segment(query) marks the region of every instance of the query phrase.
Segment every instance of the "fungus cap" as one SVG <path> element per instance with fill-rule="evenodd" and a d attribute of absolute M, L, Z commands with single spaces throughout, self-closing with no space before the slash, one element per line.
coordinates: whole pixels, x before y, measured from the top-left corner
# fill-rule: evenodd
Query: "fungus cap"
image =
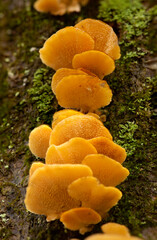
<path fill-rule="evenodd" d="M 59 218 L 61 213 L 68 210 L 72 208 L 79 207 L 81 202 L 70 197 L 67 191 L 67 188 L 70 183 L 79 178 L 85 176 L 91 176 L 92 172 L 89 167 L 77 164 L 78 165 L 66 164 L 54 164 L 52 165 L 44 165 L 43 167 L 39 166 L 30 177 L 29 182 L 26 193 L 25 203 L 27 210 L 38 214 L 42 214 L 47 216 L 47 221 L 55 220 L 55 219 Z"/>
<path fill-rule="evenodd" d="M 53 15 L 62 15 L 66 13 L 67 12 L 79 12 L 80 10 L 80 4 L 84 6 L 85 5 L 88 3 L 88 0 L 37 0 L 34 5 L 34 7 L 37 11 L 42 12 L 49 12 Z"/>
<path fill-rule="evenodd" d="M 60 68 L 60 70 L 59 68 L 53 76 L 52 79 L 51 87 L 54 94 L 56 94 L 56 88 L 59 82 L 65 77 L 72 75 L 87 75 L 87 73 L 86 72 L 81 70 L 82 69 L 76 69 L 64 68 Z"/>
<path fill-rule="evenodd" d="M 29 171 L 29 180 L 33 174 L 38 168 L 46 166 L 44 165 L 46 164 L 39 162 L 34 162 L 31 167 Z"/>
<path fill-rule="evenodd" d="M 52 144 L 59 145 L 67 141 L 72 138 L 76 137 L 80 137 L 85 139 L 89 139 L 100 136 L 105 136 L 111 140 L 112 140 L 112 137 L 108 129 L 104 126 L 102 122 L 95 118 L 95 117 L 87 115 L 74 115 L 63 120 L 56 125 L 52 131 L 49 144 L 51 145 Z"/>
<path fill-rule="evenodd" d="M 108 222 L 110 223 L 107 223 L 101 226 L 102 231 L 106 234 L 112 234 L 119 235 L 130 236 L 130 234 L 128 228 L 126 226 L 112 222 Z"/>
<path fill-rule="evenodd" d="M 84 112 L 88 112 L 91 111 L 91 112 L 101 107 L 103 107 L 109 105 L 111 101 L 112 97 L 112 92 L 108 85 L 106 81 L 103 81 L 96 77 L 94 77 L 87 75 L 76 75 L 72 76 L 64 77 L 58 84 L 56 88 L 56 97 L 58 101 L 59 105 L 65 108 L 72 108 L 79 109 Z"/>
<path fill-rule="evenodd" d="M 94 50 L 89 50 L 91 51 L 87 51 L 75 55 L 72 61 L 72 64 L 73 68 L 82 68 L 86 69 L 95 74 L 101 79 L 103 79 L 106 75 L 110 74 L 114 71 L 115 67 L 115 66 L 114 62 L 112 58 L 106 54 L 102 52 Z"/>
<path fill-rule="evenodd" d="M 66 142 L 58 146 L 56 146 L 52 144 L 48 149 L 46 155 L 46 164 L 67 164 L 65 163 L 74 164 L 81 164 L 81 163 L 85 156 L 86 156 L 89 154 L 96 154 L 97 152 L 93 145 L 88 142 L 88 140 L 84 140 L 86 139 L 75 137 L 77 138 L 73 138 Z"/>
<path fill-rule="evenodd" d="M 120 58 L 120 48 L 118 44 L 118 40 L 116 35 L 111 26 L 99 20 L 97 20 L 88 18 L 81 21 L 77 24 L 76 23 L 75 27 L 78 28 L 87 33 L 92 37 L 95 43 L 95 45 L 94 49 L 105 53 L 115 60 Z"/>
<path fill-rule="evenodd" d="M 68 187 L 68 192 L 71 197 L 82 202 L 82 207 L 87 207 L 91 208 L 97 212 L 103 217 L 107 214 L 105 213 L 110 210 L 113 206 L 117 204 L 117 202 L 121 199 L 122 195 L 121 191 L 116 188 L 112 187 L 106 187 L 102 184 L 99 184 L 97 178 L 89 176 L 85 177 L 83 177 L 78 179 L 71 183 Z"/>
<path fill-rule="evenodd" d="M 122 164 L 125 161 L 126 157 L 126 153 L 125 149 L 120 146 L 109 139 L 105 137 L 96 137 L 98 138 L 93 138 L 88 141 L 96 148 L 98 153 L 103 154 L 113 159 Z"/>
<path fill-rule="evenodd" d="M 46 152 L 49 146 L 49 141 L 52 130 L 49 126 L 45 125 L 41 125 L 32 130 L 29 136 L 29 147 L 31 152 L 36 156 L 41 158 L 45 158 Z"/>
<path fill-rule="evenodd" d="M 78 111 L 71 109 L 64 109 L 62 110 L 61 110 L 57 112 L 55 112 L 54 116 L 53 114 L 52 129 L 58 124 L 58 123 L 66 118 L 71 117 L 69 116 L 80 115 L 85 115 L 79 111 Z M 96 119 L 100 119 L 99 115 L 96 115 L 98 114 L 92 112 L 88 112 L 86 115 L 92 116 L 96 118 Z"/>
<path fill-rule="evenodd" d="M 76 115 L 82 115 L 84 114 L 80 112 L 72 109 L 64 109 L 62 110 L 61 110 L 57 112 L 55 112 L 54 116 L 53 114 L 52 128 L 53 128 L 61 121 L 68 117 Z"/>
<path fill-rule="evenodd" d="M 93 209 L 89 208 L 85 208 L 79 207 L 81 208 L 75 208 L 67 211 L 62 214 L 60 220 L 64 225 L 67 228 L 73 231 L 79 230 L 80 233 L 83 234 L 89 231 L 91 231 L 91 225 L 99 223 L 101 220 L 101 216 L 96 212 Z"/>
<path fill-rule="evenodd" d="M 101 234 L 94 234 L 84 239 L 87 240 L 143 240 L 141 239 L 136 237 L 130 236 L 115 235 L 113 234 L 114 235 L 110 234 L 105 234 L 99 233 Z"/>
<path fill-rule="evenodd" d="M 128 169 L 123 167 L 120 163 L 102 154 L 89 154 L 91 155 L 87 155 L 82 162 L 82 164 L 84 164 L 90 167 L 93 172 L 93 176 L 97 178 L 100 182 L 101 183 L 106 186 L 116 186 L 118 185 L 126 179 L 129 174 L 129 173 Z"/>
<path fill-rule="evenodd" d="M 75 54 L 83 52 L 88 50 L 92 50 L 94 47 L 94 42 L 92 38 L 86 33 L 80 30 L 73 27 L 67 27 L 58 31 L 49 38 L 48 38 L 44 44 L 43 48 L 40 49 L 40 57 L 43 63 L 52 68 L 56 70 L 60 68 L 71 68 L 72 66 L 72 60 Z"/>
<path fill-rule="evenodd" d="M 59 14 L 60 12 L 62 16 L 62 11 L 64 15 L 63 8 L 61 12 L 61 7 L 58 0 L 38 0 L 34 3 L 34 7 L 37 11 L 42 12 L 49 12 L 53 14 L 54 15 L 59 15 L 57 14 L 61 15 Z"/>

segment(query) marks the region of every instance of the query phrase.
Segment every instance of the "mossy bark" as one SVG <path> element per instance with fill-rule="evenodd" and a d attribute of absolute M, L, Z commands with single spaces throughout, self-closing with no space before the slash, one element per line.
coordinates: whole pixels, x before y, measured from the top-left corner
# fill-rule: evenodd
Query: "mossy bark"
<path fill-rule="evenodd" d="M 141 2 L 137 0 L 130 1 L 115 0 L 89 1 L 88 5 L 79 13 L 67 14 L 61 17 L 55 17 L 49 14 L 43 14 L 36 12 L 33 8 L 33 0 L 25 1 L 0 1 L 0 20 L 1 35 L 0 46 L 2 61 L 0 65 L 1 72 L 0 77 L 0 116 L 1 120 L 0 131 L 0 187 L 1 191 L 0 200 L 1 207 L 0 220 L 1 227 L 0 236 L 4 239 L 36 239 L 40 240 L 44 239 L 51 240 L 77 238 L 84 239 L 89 233 L 81 237 L 78 232 L 72 232 L 65 229 L 59 221 L 47 223 L 44 217 L 27 212 L 24 205 L 24 199 L 28 178 L 29 167 L 36 159 L 30 152 L 27 145 L 30 131 L 35 127 L 43 123 L 50 125 L 53 113 L 60 109 L 50 87 L 51 78 L 54 72 L 42 64 L 39 58 L 38 50 L 49 36 L 65 26 L 73 25 L 78 21 L 85 18 L 98 18 L 109 23 L 118 35 L 123 56 L 117 61 L 115 72 L 106 78 L 113 92 L 113 102 L 107 107 L 100 110 L 102 122 L 105 114 L 107 119 L 104 123 L 110 130 L 116 142 L 126 148 L 128 155 L 124 165 L 130 172 L 129 179 L 118 187 L 123 193 L 123 197 L 119 204 L 110 211 L 108 217 L 104 221 L 113 221 L 124 224 L 130 228 L 132 234 L 142 236 L 147 240 L 155 240 L 157 236 L 155 225 L 155 196 L 156 192 L 155 178 L 156 174 L 155 169 L 155 119 L 156 113 L 155 106 L 155 94 L 157 78 L 155 75 L 157 70 L 156 49 L 155 41 L 157 20 L 156 18 L 157 8 L 151 0 Z M 101 224 L 95 226 L 93 232 L 100 232 Z"/>

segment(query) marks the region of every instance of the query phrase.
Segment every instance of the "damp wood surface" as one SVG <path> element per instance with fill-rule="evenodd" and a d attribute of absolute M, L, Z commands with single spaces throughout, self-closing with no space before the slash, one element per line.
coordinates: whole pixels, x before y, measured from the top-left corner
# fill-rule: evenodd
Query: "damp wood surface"
<path fill-rule="evenodd" d="M 0 123 L 0 234 L 3 240 L 32 240 L 36 239 L 55 240 L 75 238 L 83 239 L 93 233 L 100 233 L 102 224 L 110 221 L 126 225 L 130 230 L 132 235 L 142 237 L 146 240 L 157 240 L 156 215 L 156 177 L 157 173 L 155 163 L 156 159 L 156 139 L 155 118 L 157 114 L 156 105 L 157 61 L 156 33 L 157 29 L 157 8 L 156 1 L 124 0 L 104 0 L 98 1 L 90 0 L 88 5 L 82 8 L 81 13 L 73 13 L 62 16 L 53 16 L 49 14 L 41 14 L 34 10 L 33 6 L 34 0 L 23 1 L 0 0 L 0 29 L 1 33 L 0 46 Z M 118 36 L 122 55 L 116 63 L 116 68 L 114 72 L 105 78 L 113 92 L 113 99 L 110 105 L 100 110 L 102 120 L 113 136 L 114 141 L 126 149 L 128 156 L 123 165 L 131 172 L 127 180 L 118 186 L 124 195 L 117 206 L 111 209 L 106 219 L 94 227 L 93 231 L 82 236 L 77 232 L 66 230 L 58 220 L 53 222 L 47 223 L 44 216 L 36 215 L 26 211 L 24 200 L 28 179 L 29 169 L 33 161 L 40 160 L 35 158 L 28 148 L 28 137 L 31 130 L 42 124 L 51 124 L 53 114 L 60 109 L 51 90 L 51 79 L 54 71 L 40 62 L 39 51 L 46 39 L 58 30 L 67 26 L 72 26 L 84 18 L 90 18 L 99 19 L 111 25 Z"/>

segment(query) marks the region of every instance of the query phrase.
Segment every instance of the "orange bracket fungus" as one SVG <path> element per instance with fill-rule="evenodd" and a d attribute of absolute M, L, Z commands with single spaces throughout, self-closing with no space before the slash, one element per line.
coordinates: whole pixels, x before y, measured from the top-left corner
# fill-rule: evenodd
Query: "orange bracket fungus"
<path fill-rule="evenodd" d="M 83 234 L 87 232 L 87 231 L 91 231 L 91 226 L 100 222 L 101 220 L 101 216 L 96 212 L 92 209 L 88 208 L 84 208 L 80 207 L 82 208 L 75 208 L 67 211 L 62 214 L 60 220 L 64 225 L 67 228 L 74 231 L 79 230 L 80 233 Z"/>
<path fill-rule="evenodd" d="M 108 222 L 110 223 L 107 223 L 101 226 L 102 231 L 106 234 L 114 234 L 118 235 L 117 234 L 119 235 L 130 236 L 130 234 L 128 228 L 126 226 L 112 222 Z"/>
<path fill-rule="evenodd" d="M 130 235 L 128 228 L 123 225 L 122 225 L 115 223 L 110 222 L 110 223 L 105 224 L 101 226 L 103 233 L 98 234 L 94 234 L 84 239 L 87 240 L 143 240 L 140 238 L 138 238 Z"/>
<path fill-rule="evenodd" d="M 42 12 L 49 12 L 53 15 L 64 15 L 67 11 L 67 13 L 74 12 L 79 12 L 81 8 L 80 5 L 82 5 L 83 6 L 87 4 L 89 0 L 37 0 L 34 5 L 34 7 L 37 11 Z"/>
<path fill-rule="evenodd" d="M 106 54 L 102 52 L 94 50 L 89 50 L 91 51 L 86 51 L 82 53 L 78 54 L 75 55 L 72 61 L 72 64 L 73 68 L 81 68 L 86 69 L 95 74 L 101 79 L 105 78 L 103 77 L 113 72 L 115 68 L 115 65 L 113 59 Z"/>
<path fill-rule="evenodd" d="M 73 138 L 68 141 L 58 146 L 56 146 L 52 144 L 48 149 L 46 155 L 46 164 L 63 164 L 67 163 L 72 164 L 81 164 L 81 163 L 85 156 L 86 156 L 89 154 L 96 154 L 97 152 L 93 145 L 91 144 L 86 140 L 82 138 Z"/>
<path fill-rule="evenodd" d="M 58 31 L 49 38 L 48 38 L 44 44 L 43 48 L 40 49 L 40 57 L 43 63 L 52 68 L 56 70 L 60 68 L 72 68 L 72 60 L 75 54 L 94 49 L 94 40 L 86 33 L 77 28 L 73 27 L 67 27 Z"/>
<path fill-rule="evenodd" d="M 52 130 L 49 126 L 45 125 L 41 125 L 32 130 L 29 136 L 29 147 L 31 152 L 36 156 L 41 158 L 45 158 L 46 152 L 49 146 L 49 141 Z"/>
<path fill-rule="evenodd" d="M 116 35 L 112 28 L 107 24 L 99 20 L 97 20 L 88 18 L 81 21 L 77 24 L 76 23 L 75 27 L 78 28 L 87 33 L 93 38 L 95 44 L 94 49 L 105 53 L 115 60 L 120 58 L 120 48 L 118 44 L 118 40 Z"/>
<path fill-rule="evenodd" d="M 28 211 L 39 214 L 46 215 L 48 221 L 54 220 L 60 217 L 61 213 L 68 210 L 72 208 L 76 208 L 80 206 L 80 201 L 74 199 L 68 194 L 67 189 L 69 185 L 75 180 L 79 178 L 92 175 L 92 172 L 88 166 L 82 165 L 76 164 L 78 165 L 66 164 L 54 164 L 52 165 L 45 165 L 42 167 L 41 165 L 37 168 L 30 177 L 29 182 L 26 193 L 25 202 L 26 207 Z M 32 168 L 34 168 L 33 165 L 33 163 Z"/>
<path fill-rule="evenodd" d="M 89 176 L 85 177 L 83 177 L 76 180 L 69 185 L 68 190 L 69 195 L 76 200 L 81 201 L 82 203 L 82 207 L 87 207 L 91 208 L 97 212 L 103 217 L 107 214 L 105 213 L 108 212 L 113 206 L 117 204 L 117 202 L 121 199 L 122 195 L 121 191 L 114 187 L 106 187 L 102 184 L 99 184 L 97 178 Z"/>
<path fill-rule="evenodd" d="M 63 120 L 56 125 L 52 131 L 49 144 L 59 145 L 67 141 L 72 138 L 76 137 L 80 137 L 85 139 L 89 139 L 101 136 L 104 136 L 112 140 L 112 137 L 109 131 L 106 127 L 104 127 L 103 123 L 94 117 L 93 116 L 85 115 L 74 115 Z"/>
<path fill-rule="evenodd" d="M 112 92 L 108 85 L 106 81 L 103 81 L 96 77 L 94 77 L 87 75 L 74 75 L 72 76 L 64 77 L 58 84 L 56 88 L 56 97 L 58 101 L 59 105 L 65 108 L 74 108 L 79 109 L 84 112 L 88 112 L 91 111 L 91 112 L 101 107 L 109 105 L 111 101 L 112 97 Z"/>
<path fill-rule="evenodd" d="M 103 154 L 113 159 L 122 164 L 125 161 L 126 157 L 126 153 L 125 149 L 120 146 L 109 139 L 105 137 L 96 137 L 98 138 L 93 138 L 88 141 L 93 144 L 93 145 L 97 150 L 98 153 Z"/>
<path fill-rule="evenodd" d="M 104 155 L 100 154 L 89 154 L 91 155 L 87 155 L 82 162 L 82 164 L 84 164 L 90 167 L 93 173 L 93 176 L 97 178 L 100 182 L 101 183 L 106 186 L 116 186 L 123 182 L 129 174 L 129 171 L 125 168 L 118 162 Z"/>
<path fill-rule="evenodd" d="M 141 240 L 143 239 L 131 236 L 113 235 L 115 234 L 105 234 L 99 233 L 101 234 L 94 234 L 84 239 L 87 240 Z"/>

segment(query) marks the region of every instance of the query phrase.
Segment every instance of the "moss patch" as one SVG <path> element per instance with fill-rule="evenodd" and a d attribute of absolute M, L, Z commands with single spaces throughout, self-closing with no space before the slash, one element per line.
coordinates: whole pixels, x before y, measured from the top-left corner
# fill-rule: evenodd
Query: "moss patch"
<path fill-rule="evenodd" d="M 152 104 L 156 86 L 156 78 L 153 72 L 144 66 L 144 59 L 151 58 L 152 52 L 148 51 L 148 47 L 150 39 L 150 35 L 151 25 L 154 20 L 156 6 L 148 10 L 142 5 L 141 1 L 137 0 L 130 1 L 126 0 L 122 2 L 119 0 L 100 1 L 99 14 L 99 18 L 112 23 L 119 36 L 122 53 L 121 59 L 117 63 L 116 71 L 110 76 L 107 79 L 113 91 L 113 101 L 105 111 L 107 115 L 107 120 L 106 125 L 111 131 L 117 143 L 126 148 L 128 156 L 124 166 L 128 168 L 130 172 L 129 179 L 118 187 L 123 193 L 123 198 L 116 207 L 111 210 L 107 221 L 113 221 L 127 225 L 133 234 L 141 236 L 142 230 L 150 226 L 155 226 L 154 212 L 155 208 L 154 187 L 154 183 L 149 181 L 154 173 L 155 161 L 154 157 L 155 147 L 155 136 L 156 138 L 154 116 L 155 112 Z"/>

